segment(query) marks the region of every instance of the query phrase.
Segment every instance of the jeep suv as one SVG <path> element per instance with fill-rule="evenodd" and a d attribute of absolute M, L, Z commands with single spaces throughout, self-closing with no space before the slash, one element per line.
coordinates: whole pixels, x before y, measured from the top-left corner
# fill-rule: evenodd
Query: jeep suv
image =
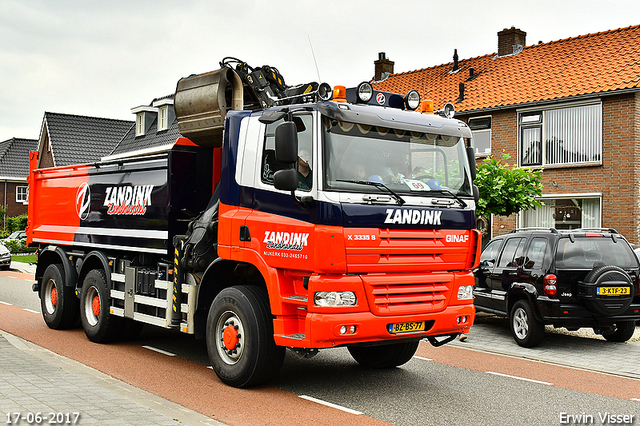
<path fill-rule="evenodd" d="M 474 302 L 477 310 L 508 317 L 512 334 L 518 344 L 525 347 L 535 347 L 542 341 L 545 324 L 575 330 L 582 327 L 589 327 L 609 341 L 623 342 L 634 336 L 635 322 L 640 319 L 639 261 L 627 240 L 613 229 L 583 229 L 567 231 L 554 229 L 524 228 L 492 239 L 482 252 L 479 267 L 475 271 Z"/>

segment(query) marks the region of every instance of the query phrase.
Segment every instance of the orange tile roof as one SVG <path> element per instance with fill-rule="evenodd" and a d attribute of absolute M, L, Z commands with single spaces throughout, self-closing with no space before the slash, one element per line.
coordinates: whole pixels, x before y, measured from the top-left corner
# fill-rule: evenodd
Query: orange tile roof
<path fill-rule="evenodd" d="M 499 57 L 495 54 L 460 60 L 458 72 L 452 74 L 453 62 L 433 67 L 391 75 L 383 82 L 372 82 L 375 89 L 404 94 L 413 89 L 419 90 L 422 99 L 432 99 L 437 110 L 447 102 L 453 102 L 457 112 L 469 112 L 487 109 L 502 108 L 535 102 L 557 100 L 586 95 L 640 88 L 640 25 L 591 34 L 545 43 L 527 46 L 518 54 Z M 465 99 L 458 103 L 459 83 L 465 83 Z M 475 79 L 468 81 L 470 66 L 474 68 Z"/>

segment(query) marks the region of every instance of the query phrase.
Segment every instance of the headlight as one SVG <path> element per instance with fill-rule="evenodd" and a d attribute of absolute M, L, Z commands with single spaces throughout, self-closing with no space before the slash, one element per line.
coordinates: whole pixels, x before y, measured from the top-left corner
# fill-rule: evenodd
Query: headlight
<path fill-rule="evenodd" d="M 371 84 L 367 82 L 361 82 L 357 87 L 357 93 L 358 101 L 364 103 L 368 103 L 371 99 L 373 94 L 373 90 Z"/>
<path fill-rule="evenodd" d="M 466 300 L 473 299 L 473 286 L 460 286 L 458 291 L 458 295 L 457 296 L 458 300 Z"/>
<path fill-rule="evenodd" d="M 354 292 L 350 291 L 344 292 L 316 292 L 314 298 L 314 302 L 316 306 L 326 307 L 349 306 L 353 306 L 357 304 L 357 298 Z"/>

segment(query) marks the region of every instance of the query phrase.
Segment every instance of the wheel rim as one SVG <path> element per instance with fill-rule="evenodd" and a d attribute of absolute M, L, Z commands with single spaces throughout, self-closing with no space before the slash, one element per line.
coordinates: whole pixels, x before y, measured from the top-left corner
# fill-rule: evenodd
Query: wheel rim
<path fill-rule="evenodd" d="M 57 303 L 57 287 L 56 283 L 54 279 L 49 279 L 45 285 L 44 293 L 43 293 L 45 305 L 46 313 L 50 315 L 54 314 L 56 309 Z"/>
<path fill-rule="evenodd" d="M 225 311 L 218 319 L 216 326 L 216 334 L 217 350 L 220 357 L 226 364 L 231 365 L 236 364 L 240 359 L 244 351 L 244 329 L 243 324 L 238 315 L 231 311 Z"/>
<path fill-rule="evenodd" d="M 514 332 L 519 339 L 525 339 L 528 334 L 528 316 L 526 312 L 522 308 L 518 308 L 514 313 L 512 323 L 513 321 L 513 328 Z"/>
<path fill-rule="evenodd" d="M 84 308 L 83 309 L 85 318 L 90 326 L 94 326 L 98 323 L 100 312 L 100 297 L 97 289 L 95 286 L 91 286 L 87 291 L 84 298 L 83 303 Z"/>

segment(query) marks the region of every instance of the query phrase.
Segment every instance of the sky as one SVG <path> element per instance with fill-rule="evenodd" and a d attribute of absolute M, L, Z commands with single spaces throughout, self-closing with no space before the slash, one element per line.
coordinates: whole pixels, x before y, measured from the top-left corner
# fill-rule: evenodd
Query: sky
<path fill-rule="evenodd" d="M 515 26 L 526 33 L 526 45 L 557 40 L 640 24 L 640 0 L 548 0 L 512 1 L 354 0 L 108 0 L 0 0 L 0 142 L 12 138 L 38 139 L 45 111 L 118 119 L 134 120 L 131 108 L 150 104 L 152 99 L 173 94 L 179 78 L 218 69 L 223 58 L 229 56 L 239 58 L 254 67 L 269 65 L 277 68 L 289 85 L 318 81 L 351 87 L 373 78 L 375 61 L 381 51 L 395 63 L 395 72 L 406 72 L 451 62 L 455 48 L 461 60 L 497 52 L 497 32 Z"/>

